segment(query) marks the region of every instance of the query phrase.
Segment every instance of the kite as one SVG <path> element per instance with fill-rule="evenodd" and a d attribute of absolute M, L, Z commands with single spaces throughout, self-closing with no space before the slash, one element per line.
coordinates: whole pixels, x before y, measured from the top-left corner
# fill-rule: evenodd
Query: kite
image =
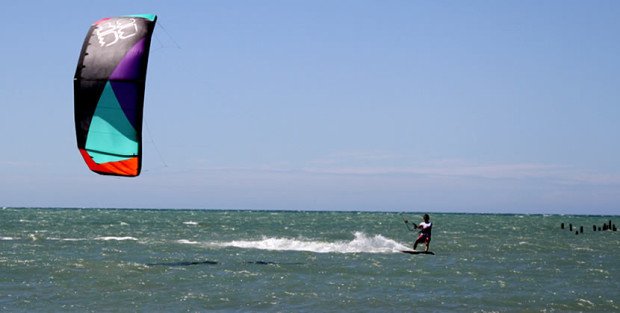
<path fill-rule="evenodd" d="M 78 148 L 85 162 L 90 169 L 97 174 L 134 177 L 140 175 L 142 159 L 142 124 L 147 64 L 152 33 L 157 19 L 156 15 L 131 15 L 101 19 L 91 25 L 83 44 L 74 78 L 74 112 L 76 135 Z"/>

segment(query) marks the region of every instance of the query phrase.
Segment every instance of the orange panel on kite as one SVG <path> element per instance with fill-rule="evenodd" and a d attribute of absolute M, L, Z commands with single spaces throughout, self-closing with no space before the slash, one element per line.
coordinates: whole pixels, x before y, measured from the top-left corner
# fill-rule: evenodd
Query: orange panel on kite
<path fill-rule="evenodd" d="M 134 157 L 124 160 L 120 161 L 110 162 L 99 164 L 95 162 L 85 150 L 79 149 L 87 165 L 91 170 L 100 174 L 109 175 L 133 176 L 137 176 L 140 172 L 139 167 L 139 162 L 138 157 Z"/>

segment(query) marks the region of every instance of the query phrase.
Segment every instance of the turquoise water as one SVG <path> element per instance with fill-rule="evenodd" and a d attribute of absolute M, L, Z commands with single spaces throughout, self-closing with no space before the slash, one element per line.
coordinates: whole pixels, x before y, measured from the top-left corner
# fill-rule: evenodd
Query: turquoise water
<path fill-rule="evenodd" d="M 609 220 L 619 225 L 618 217 L 539 215 L 430 214 L 434 225 L 431 249 L 436 255 L 409 255 L 398 252 L 409 247 L 416 235 L 406 229 L 401 213 L 160 210 L 20 209 L 0 208 L 0 311 L 92 312 L 113 311 L 174 312 L 184 311 L 351 312 L 490 312 L 620 312 L 620 232 L 594 232 L 591 225 L 601 225 Z M 560 229 L 562 223 L 585 227 L 582 234 Z M 420 213 L 404 213 L 405 218 L 419 222 Z"/>

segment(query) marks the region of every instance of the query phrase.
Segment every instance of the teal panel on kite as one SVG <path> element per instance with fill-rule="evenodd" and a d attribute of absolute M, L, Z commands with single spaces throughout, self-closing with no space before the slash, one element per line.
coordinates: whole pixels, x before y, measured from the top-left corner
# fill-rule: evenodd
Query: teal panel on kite
<path fill-rule="evenodd" d="M 103 91 L 100 99 L 93 116 L 88 133 L 85 147 L 94 161 L 99 164 L 110 162 L 117 162 L 139 154 L 139 149 L 137 132 L 128 120 L 119 103 L 109 82 L 108 82 Z"/>

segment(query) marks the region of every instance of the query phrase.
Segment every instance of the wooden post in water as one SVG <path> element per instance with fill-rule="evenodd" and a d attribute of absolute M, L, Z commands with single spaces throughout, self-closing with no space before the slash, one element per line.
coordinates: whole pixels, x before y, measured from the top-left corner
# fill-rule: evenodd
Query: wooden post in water
<path fill-rule="evenodd" d="M 569 226 L 569 231 L 573 232 L 572 231 L 572 223 L 570 223 Z"/>
<path fill-rule="evenodd" d="M 561 223 L 561 229 L 564 229 L 564 223 Z"/>
<path fill-rule="evenodd" d="M 579 229 L 580 233 L 583 233 L 583 226 L 580 226 L 580 231 Z"/>
<path fill-rule="evenodd" d="M 596 233 L 597 229 L 596 225 L 593 225 L 593 231 L 595 231 Z"/>

